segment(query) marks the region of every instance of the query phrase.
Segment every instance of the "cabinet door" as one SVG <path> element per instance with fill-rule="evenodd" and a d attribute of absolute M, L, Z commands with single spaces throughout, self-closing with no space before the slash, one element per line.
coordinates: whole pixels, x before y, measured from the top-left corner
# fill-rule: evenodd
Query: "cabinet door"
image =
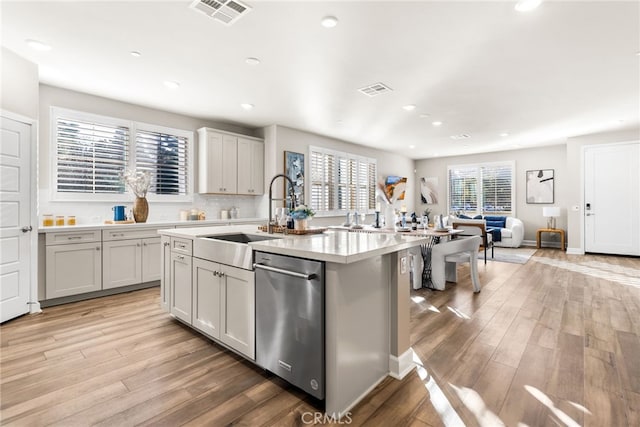
<path fill-rule="evenodd" d="M 152 238 L 148 238 L 142 239 L 142 283 L 153 281 L 160 280 L 162 267 L 161 258 L 161 241 L 160 237 L 156 237 Z"/>
<path fill-rule="evenodd" d="M 238 194 L 256 195 L 260 195 L 264 193 L 264 143 L 248 139 L 238 138 L 238 163 L 237 167 L 238 181 L 238 186 L 237 190 Z"/>
<path fill-rule="evenodd" d="M 193 321 L 192 325 L 199 330 L 213 338 L 219 339 L 220 333 L 220 295 L 221 291 L 220 264 L 215 263 L 197 258 L 193 258 L 193 299 L 192 304 L 193 310 L 192 317 Z"/>
<path fill-rule="evenodd" d="M 46 246 L 46 299 L 50 299 L 100 290 L 102 289 L 102 271 L 101 242 Z"/>
<path fill-rule="evenodd" d="M 199 167 L 198 193 L 218 193 L 222 192 L 223 186 L 222 179 L 223 175 L 222 164 L 223 147 L 222 142 L 222 134 L 211 132 L 199 132 L 199 150 L 198 155 L 199 159 L 198 163 Z"/>
<path fill-rule="evenodd" d="M 141 283 L 142 276 L 141 269 L 141 255 L 142 253 L 141 240 L 138 239 L 134 240 L 108 241 L 103 242 L 103 289 L 107 289 L 136 284 Z"/>
<path fill-rule="evenodd" d="M 170 288 L 171 286 L 170 305 L 170 312 L 179 319 L 189 324 L 192 323 L 191 317 L 192 311 L 192 257 L 177 253 L 172 253 L 171 257 Z"/>
<path fill-rule="evenodd" d="M 237 137 L 227 135 L 223 135 L 222 150 L 222 156 L 218 159 L 221 164 L 223 193 L 229 193 L 233 194 L 237 193 L 237 175 L 238 171 L 237 164 L 238 159 L 237 152 Z"/>
<path fill-rule="evenodd" d="M 224 343 L 255 361 L 255 276 L 254 272 L 223 265 L 221 265 L 222 276 L 221 281 L 221 311 L 220 340 Z"/>
<path fill-rule="evenodd" d="M 170 312 L 170 287 L 171 265 L 171 249 L 170 238 L 167 236 L 162 236 L 161 239 L 161 276 L 160 280 L 161 284 L 161 308 L 166 312 Z"/>

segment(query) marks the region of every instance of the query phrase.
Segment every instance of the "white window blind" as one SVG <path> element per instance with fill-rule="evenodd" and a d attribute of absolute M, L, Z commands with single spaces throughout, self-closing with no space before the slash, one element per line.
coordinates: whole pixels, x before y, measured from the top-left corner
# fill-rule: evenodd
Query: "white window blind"
<path fill-rule="evenodd" d="M 156 194 L 186 195 L 187 191 L 187 160 L 188 140 L 184 137 L 157 132 L 147 131 L 139 129 L 136 134 L 135 156 L 136 169 L 142 171 L 148 171 L 152 177 L 150 192 Z"/>
<path fill-rule="evenodd" d="M 310 147 L 311 187 L 311 195 L 310 204 L 311 208 L 319 212 L 334 213 L 356 210 L 363 212 L 375 209 L 375 187 L 377 172 L 377 160 L 317 147 Z"/>
<path fill-rule="evenodd" d="M 122 199 L 122 195 L 130 191 L 122 180 L 122 173 L 126 170 L 148 171 L 151 176 L 151 186 L 146 196 L 152 200 L 175 201 L 190 201 L 190 185 L 192 173 L 189 168 L 192 157 L 190 147 L 193 140 L 193 132 L 174 129 L 53 107 L 51 113 L 52 137 L 52 200 L 110 201 Z"/>
<path fill-rule="evenodd" d="M 514 179 L 514 162 L 474 165 L 449 166 L 448 170 L 449 180 L 448 190 L 449 212 L 461 212 L 467 214 L 479 214 L 494 213 L 514 215 L 515 186 Z"/>
<path fill-rule="evenodd" d="M 56 186 L 58 192 L 67 193 L 121 193 L 125 190 L 119 174 L 127 165 L 128 157 L 130 132 L 128 127 L 58 117 L 56 121 L 55 153 L 57 158 L 57 177 Z"/>

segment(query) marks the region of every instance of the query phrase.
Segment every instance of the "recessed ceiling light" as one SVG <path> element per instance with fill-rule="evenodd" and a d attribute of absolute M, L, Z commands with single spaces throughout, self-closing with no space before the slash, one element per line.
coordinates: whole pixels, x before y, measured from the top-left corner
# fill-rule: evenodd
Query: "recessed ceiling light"
<path fill-rule="evenodd" d="M 509 136 L 509 133 L 504 132 L 499 135 L 501 137 L 505 137 Z"/>
<path fill-rule="evenodd" d="M 248 111 L 253 109 L 254 107 L 254 105 L 249 103 L 242 103 L 241 106 L 244 109 Z"/>
<path fill-rule="evenodd" d="M 179 82 L 175 81 L 164 81 L 164 85 L 168 88 L 171 89 L 175 89 L 179 88 L 180 84 Z"/>
<path fill-rule="evenodd" d="M 32 49 L 40 51 L 48 51 L 52 49 L 52 47 L 44 42 L 33 39 L 28 39 L 24 41 L 32 48 Z"/>
<path fill-rule="evenodd" d="M 140 57 L 142 54 L 138 51 L 130 51 L 130 55 L 134 57 Z"/>
<path fill-rule="evenodd" d="M 412 104 L 408 104 L 410 105 L 406 105 L 402 107 L 403 109 L 407 111 L 411 111 L 415 110 L 416 106 Z"/>
<path fill-rule="evenodd" d="M 542 0 L 521 0 L 515 5 L 514 9 L 519 12 L 527 12 L 531 11 L 535 9 L 540 5 Z"/>
<path fill-rule="evenodd" d="M 324 16 L 321 21 L 321 25 L 326 28 L 332 28 L 336 26 L 338 22 L 338 19 L 334 16 Z"/>
<path fill-rule="evenodd" d="M 411 149 L 414 149 L 415 147 L 415 145 L 409 145 L 410 150 Z"/>
<path fill-rule="evenodd" d="M 260 60 L 257 58 L 253 57 L 249 57 L 245 59 L 245 62 L 246 64 L 254 66 L 260 64 Z"/>
<path fill-rule="evenodd" d="M 444 123 L 441 121 L 436 121 L 432 122 L 432 125 L 438 127 L 436 126 L 440 126 Z"/>

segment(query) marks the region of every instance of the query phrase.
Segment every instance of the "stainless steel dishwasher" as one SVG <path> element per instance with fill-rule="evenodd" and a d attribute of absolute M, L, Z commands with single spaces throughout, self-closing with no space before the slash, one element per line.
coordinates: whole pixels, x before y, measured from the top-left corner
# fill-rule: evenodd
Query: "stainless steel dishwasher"
<path fill-rule="evenodd" d="M 255 253 L 256 317 L 256 363 L 319 399 L 324 399 L 325 391 L 324 312 L 324 262 L 259 252 Z"/>

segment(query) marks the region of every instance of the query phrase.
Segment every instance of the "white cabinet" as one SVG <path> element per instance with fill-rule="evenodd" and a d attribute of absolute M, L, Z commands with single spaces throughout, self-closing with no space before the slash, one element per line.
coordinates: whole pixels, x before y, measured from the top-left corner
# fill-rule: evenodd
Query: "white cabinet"
<path fill-rule="evenodd" d="M 237 190 L 237 137 L 209 130 L 209 129 L 198 129 L 199 141 L 198 148 L 199 170 L 198 193 L 212 193 L 235 194 Z"/>
<path fill-rule="evenodd" d="M 255 361 L 255 272 L 221 265 L 221 284 L 220 341 Z"/>
<path fill-rule="evenodd" d="M 48 233 L 46 239 L 46 276 L 45 293 L 46 299 L 51 299 L 89 292 L 102 290 L 102 260 L 100 236 L 100 231 L 84 231 L 80 232 Z"/>
<path fill-rule="evenodd" d="M 141 265 L 141 243 L 139 239 L 135 240 L 107 241 L 103 243 L 103 289 L 108 289 L 140 283 L 142 282 Z"/>
<path fill-rule="evenodd" d="M 162 267 L 163 265 L 161 261 L 161 241 L 160 237 L 155 237 L 151 238 L 146 238 L 141 240 L 142 244 L 142 283 L 160 280 L 162 275 Z"/>
<path fill-rule="evenodd" d="M 220 339 L 220 319 L 221 295 L 220 264 L 215 263 L 197 258 L 193 258 L 193 296 L 192 305 L 193 309 L 192 322 L 193 326 L 211 337 L 216 339 Z"/>
<path fill-rule="evenodd" d="M 264 142 L 244 138 L 238 138 L 238 165 L 237 169 L 238 173 L 237 177 L 238 181 L 237 190 L 238 194 L 257 195 L 264 194 Z"/>
<path fill-rule="evenodd" d="M 157 234 L 157 229 L 118 230 L 104 230 L 103 235 L 103 278 L 102 285 L 103 289 L 108 289 L 160 280 L 161 274 L 160 238 Z"/>
<path fill-rule="evenodd" d="M 161 275 L 160 279 L 161 285 L 161 308 L 166 312 L 170 312 L 170 296 L 171 258 L 171 247 L 170 238 L 167 236 L 161 236 L 161 252 L 160 256 L 161 270 Z"/>
<path fill-rule="evenodd" d="M 192 258 L 190 253 L 186 254 L 172 249 L 171 253 L 170 262 L 170 313 L 179 319 L 189 324 L 192 324 Z M 171 248 L 177 246 L 175 241 L 181 239 L 171 238 Z"/>
<path fill-rule="evenodd" d="M 202 127 L 198 132 L 198 193 L 236 194 L 259 195 L 264 194 L 264 144 L 261 140 Z"/>

